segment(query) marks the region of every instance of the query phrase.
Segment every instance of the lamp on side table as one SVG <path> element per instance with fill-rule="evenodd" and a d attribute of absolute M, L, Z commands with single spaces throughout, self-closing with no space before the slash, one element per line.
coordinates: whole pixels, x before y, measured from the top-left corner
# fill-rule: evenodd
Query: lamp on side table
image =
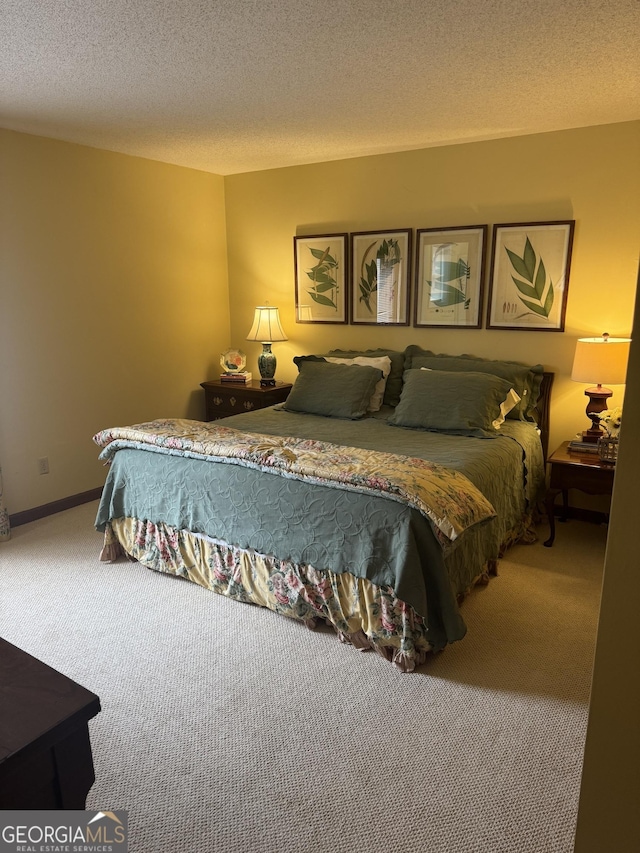
<path fill-rule="evenodd" d="M 603 333 L 602 337 L 582 338 L 577 341 L 571 377 L 574 381 L 597 383 L 583 392 L 590 398 L 585 411 L 592 422 L 590 428 L 582 433 L 582 441 L 589 443 L 596 443 L 603 433 L 599 423 L 598 414 L 607 408 L 607 401 L 614 392 L 603 384 L 621 385 L 625 383 L 630 344 L 630 338 L 611 338 L 608 333 Z"/>
<path fill-rule="evenodd" d="M 255 309 L 253 325 L 247 336 L 247 340 L 262 342 L 263 349 L 258 359 L 258 365 L 261 378 L 260 383 L 262 387 L 275 386 L 276 357 L 271 350 L 271 343 L 288 340 L 282 328 L 277 307 L 260 306 Z"/>

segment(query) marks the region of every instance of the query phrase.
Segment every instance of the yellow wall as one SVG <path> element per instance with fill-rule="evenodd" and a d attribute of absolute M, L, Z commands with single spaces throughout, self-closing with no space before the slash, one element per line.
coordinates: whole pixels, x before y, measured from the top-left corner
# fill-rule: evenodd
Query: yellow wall
<path fill-rule="evenodd" d="M 100 486 L 105 476 L 88 436 L 105 426 L 167 415 L 203 417 L 200 381 L 217 375 L 219 353 L 230 344 L 246 349 L 254 372 L 260 346 L 245 341 L 256 304 L 278 304 L 289 341 L 274 345 L 280 379 L 294 379 L 293 355 L 338 346 L 387 346 L 402 349 L 410 342 L 441 351 L 539 362 L 555 372 L 551 447 L 586 426 L 584 387 L 569 379 L 575 341 L 581 334 L 629 334 L 634 296 L 640 219 L 640 176 L 637 156 L 640 122 L 392 154 L 222 177 L 11 131 L 0 131 L 2 160 L 0 354 L 0 448 L 9 512 L 14 513 Z M 295 324 L 294 312 L 293 236 L 334 231 L 434 227 L 575 218 L 576 226 L 565 333 L 387 328 Z M 39 476 L 35 460 L 49 456 L 51 474 Z M 621 403 L 623 388 L 616 388 L 612 403 Z"/>
<path fill-rule="evenodd" d="M 105 473 L 90 437 L 101 427 L 165 416 L 204 417 L 201 382 L 211 374 L 220 350 L 229 346 L 229 322 L 223 180 L 220 176 L 0 129 L 2 184 L 0 208 L 0 451 L 8 511 L 14 513 L 101 486 Z M 36 460 L 47 456 L 51 473 L 39 475 Z"/>
<path fill-rule="evenodd" d="M 639 165 L 640 121 L 592 128 L 383 155 L 230 176 L 225 179 L 232 345 L 246 348 L 253 371 L 260 346 L 244 341 L 251 324 L 254 306 L 266 301 L 279 307 L 288 342 L 274 345 L 280 379 L 293 380 L 296 370 L 290 359 L 298 353 L 325 351 L 329 346 L 354 347 L 388 346 L 400 349 L 413 342 L 437 351 L 509 358 L 533 363 L 540 362 L 557 373 L 553 401 L 551 448 L 587 426 L 585 388 L 569 379 L 576 338 L 583 335 L 630 334 L 638 261 L 638 235 L 640 231 L 640 170 Z M 296 324 L 294 309 L 293 235 L 391 228 L 416 228 L 576 219 L 565 333 L 426 329 Z M 612 404 L 621 404 L 623 388 L 616 388 Z"/>

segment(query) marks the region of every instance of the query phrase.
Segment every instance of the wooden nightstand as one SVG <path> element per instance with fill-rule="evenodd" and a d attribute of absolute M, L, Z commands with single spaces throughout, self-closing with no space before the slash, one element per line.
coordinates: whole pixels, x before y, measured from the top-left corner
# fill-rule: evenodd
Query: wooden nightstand
<path fill-rule="evenodd" d="M 568 517 L 568 490 L 572 488 L 590 494 L 602 494 L 612 496 L 615 466 L 602 463 L 597 454 L 584 454 L 569 452 L 569 442 L 564 442 L 547 460 L 551 466 L 550 484 L 546 499 L 546 507 L 550 529 L 549 539 L 543 543 L 547 547 L 552 547 L 555 536 L 555 502 L 557 495 L 561 492 L 563 496 L 563 521 Z"/>
<path fill-rule="evenodd" d="M 205 390 L 206 420 L 211 421 L 271 406 L 285 401 L 292 387 L 291 383 L 276 381 L 275 386 L 261 387 L 259 379 L 246 384 L 225 383 L 213 380 L 202 382 L 201 387 Z"/>

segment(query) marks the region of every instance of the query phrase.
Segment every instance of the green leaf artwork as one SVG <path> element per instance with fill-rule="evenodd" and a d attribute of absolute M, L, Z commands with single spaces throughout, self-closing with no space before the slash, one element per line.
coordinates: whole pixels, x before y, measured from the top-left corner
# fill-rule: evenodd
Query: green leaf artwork
<path fill-rule="evenodd" d="M 453 306 L 464 302 L 464 308 L 468 309 L 471 300 L 467 296 L 467 285 L 471 272 L 471 268 L 461 257 L 456 261 L 449 260 L 441 256 L 445 253 L 449 254 L 455 243 L 444 243 L 434 247 L 431 267 L 432 279 L 427 279 L 426 283 L 430 290 L 430 301 L 440 308 Z"/>
<path fill-rule="evenodd" d="M 318 304 L 338 310 L 337 299 L 339 288 L 336 277 L 339 263 L 330 253 L 330 246 L 323 250 L 309 247 L 310 254 L 318 261 L 310 269 L 305 271 L 313 285 L 306 290 L 310 298 Z"/>
<path fill-rule="evenodd" d="M 370 314 L 374 314 L 374 306 L 372 300 L 377 291 L 385 289 L 392 296 L 396 287 L 395 272 L 394 267 L 400 263 L 402 259 L 400 247 L 397 240 L 390 238 L 383 240 L 377 250 L 375 258 L 367 264 L 367 257 L 378 241 L 373 241 L 364 252 L 361 263 L 360 278 L 358 283 L 360 294 L 359 301 L 363 302 Z"/>
<path fill-rule="evenodd" d="M 554 303 L 555 294 L 553 282 L 548 277 L 542 258 L 538 258 L 528 237 L 527 237 L 522 257 L 505 247 L 506 252 L 513 268 L 519 277 L 512 275 L 511 277 L 518 291 L 519 299 L 528 310 L 517 319 L 531 312 L 548 319 Z"/>

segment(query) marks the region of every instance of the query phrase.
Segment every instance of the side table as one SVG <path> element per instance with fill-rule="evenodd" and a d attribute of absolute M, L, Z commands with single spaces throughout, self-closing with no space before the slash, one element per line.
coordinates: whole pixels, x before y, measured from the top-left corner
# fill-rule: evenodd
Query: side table
<path fill-rule="evenodd" d="M 205 392 L 206 420 L 210 421 L 267 407 L 286 401 L 293 384 L 278 381 L 272 386 L 262 387 L 259 380 L 253 380 L 247 383 L 231 383 L 212 380 L 203 382 L 201 386 Z"/>
<path fill-rule="evenodd" d="M 550 537 L 543 543 L 547 547 L 552 547 L 555 537 L 555 500 L 560 492 L 563 497 L 563 521 L 568 517 L 568 490 L 572 488 L 590 494 L 612 495 L 615 466 L 601 462 L 597 454 L 586 453 L 582 454 L 569 451 L 569 441 L 562 443 L 547 460 L 551 467 L 549 488 L 546 498 L 546 508 L 550 530 Z"/>

